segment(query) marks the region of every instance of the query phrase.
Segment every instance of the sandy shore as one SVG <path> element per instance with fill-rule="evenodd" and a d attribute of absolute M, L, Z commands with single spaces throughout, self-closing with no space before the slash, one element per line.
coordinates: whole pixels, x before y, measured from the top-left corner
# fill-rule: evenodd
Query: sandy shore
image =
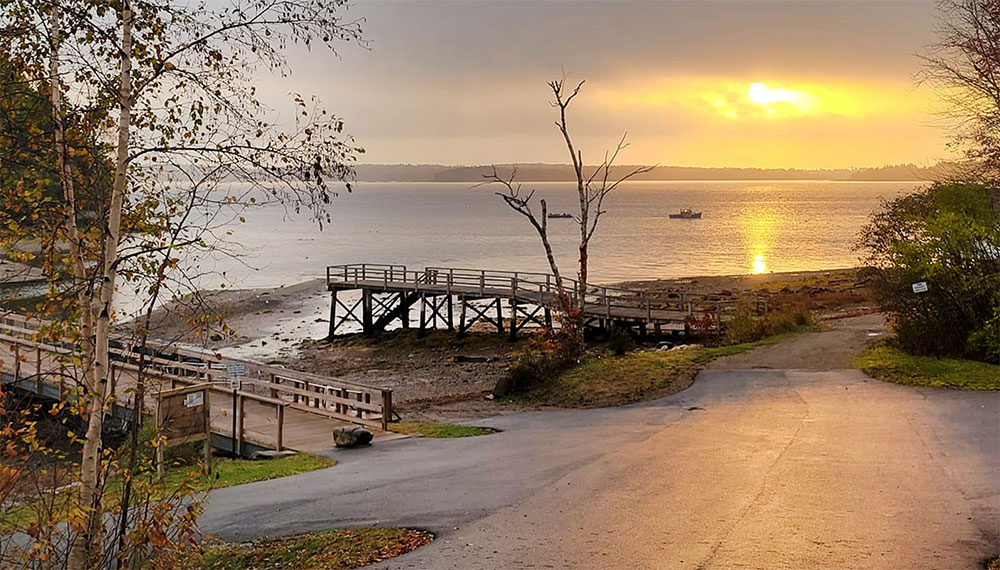
<path fill-rule="evenodd" d="M 176 303 L 172 303 L 154 313 L 150 336 L 166 344 L 176 342 L 239 357 L 269 362 L 289 357 L 303 340 L 326 338 L 328 333 L 329 297 L 324 279 L 316 279 L 294 285 L 270 288 L 235 290 L 217 290 L 202 292 L 197 304 L 191 299 Z M 197 312 L 208 313 L 221 318 L 226 324 L 227 330 L 215 323 L 208 326 L 198 334 L 193 334 L 187 316 Z"/>
<path fill-rule="evenodd" d="M 45 276 L 40 269 L 6 259 L 0 258 L 0 286 L 44 281 Z"/>

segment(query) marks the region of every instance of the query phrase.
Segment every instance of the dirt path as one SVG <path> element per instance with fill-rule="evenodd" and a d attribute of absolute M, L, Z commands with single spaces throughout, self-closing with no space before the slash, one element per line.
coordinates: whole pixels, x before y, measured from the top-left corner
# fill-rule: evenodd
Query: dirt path
<path fill-rule="evenodd" d="M 764 347 L 748 352 L 718 359 L 709 364 L 706 368 L 710 370 L 726 370 L 764 368 L 779 369 L 811 369 L 816 370 L 852 368 L 853 359 L 873 340 L 886 334 L 886 322 L 882 314 L 871 314 L 828 321 L 826 329 L 801 335 L 775 345 Z"/>

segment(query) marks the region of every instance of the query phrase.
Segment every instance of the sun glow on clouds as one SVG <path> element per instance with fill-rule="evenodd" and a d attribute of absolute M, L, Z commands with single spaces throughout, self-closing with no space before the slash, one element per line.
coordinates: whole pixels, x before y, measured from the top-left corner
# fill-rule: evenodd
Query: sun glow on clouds
<path fill-rule="evenodd" d="M 605 91 L 601 94 L 604 104 L 615 107 L 672 107 L 710 113 L 728 120 L 766 120 L 817 115 L 857 118 L 892 115 L 909 115 L 922 108 L 925 101 L 907 98 L 907 92 L 896 87 L 870 83 L 848 83 L 833 80 L 795 81 L 749 81 L 688 77 L 660 79 L 634 86 Z"/>
<path fill-rule="evenodd" d="M 939 160 L 944 141 L 940 132 L 927 124 L 931 99 L 929 89 L 915 89 L 912 85 L 837 77 L 729 77 L 685 75 L 665 75 L 589 84 L 588 99 L 581 99 L 580 113 L 594 122 L 588 126 L 595 132 L 613 132 L 627 128 L 632 143 L 627 160 L 708 166 L 747 166 L 777 168 L 835 168 Z"/>
<path fill-rule="evenodd" d="M 818 86 L 807 86 L 794 88 L 774 87 L 759 81 L 748 84 L 731 84 L 704 94 L 702 99 L 710 104 L 719 115 L 727 119 L 771 119 L 800 116 L 815 113 L 819 113 L 846 116 L 861 114 L 863 111 L 857 103 L 856 96 L 851 93 Z"/>

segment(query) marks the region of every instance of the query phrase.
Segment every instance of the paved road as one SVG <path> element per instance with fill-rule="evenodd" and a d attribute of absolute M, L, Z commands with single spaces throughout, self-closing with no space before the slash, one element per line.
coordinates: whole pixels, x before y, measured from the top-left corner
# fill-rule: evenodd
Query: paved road
<path fill-rule="evenodd" d="M 702 372 L 691 389 L 660 401 L 627 408 L 527 413 L 481 422 L 506 430 L 499 434 L 464 440 L 398 440 L 367 449 L 335 452 L 338 467 L 299 476 L 216 491 L 202 520 L 204 530 L 231 540 L 341 526 L 400 525 L 431 529 L 439 538 L 431 545 L 376 568 L 477 569 L 558 568 L 782 569 L 946 569 L 977 568 L 984 557 L 1000 553 L 1000 393 L 935 391 L 883 384 L 852 370 L 715 370 Z"/>

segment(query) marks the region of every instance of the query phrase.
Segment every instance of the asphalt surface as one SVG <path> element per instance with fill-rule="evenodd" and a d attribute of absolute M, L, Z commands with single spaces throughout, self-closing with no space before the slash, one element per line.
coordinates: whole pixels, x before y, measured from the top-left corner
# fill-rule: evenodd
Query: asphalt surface
<path fill-rule="evenodd" d="M 412 439 L 386 442 L 370 448 L 331 453 L 341 464 L 326 470 L 213 492 L 200 524 L 205 531 L 230 541 L 337 527 L 393 525 L 431 529 L 437 536 L 435 543 L 374 568 L 477 569 L 558 568 L 782 569 L 978 569 L 986 557 L 1000 554 L 1000 393 L 917 389 L 878 382 L 855 370 L 704 370 L 690 389 L 656 402 L 624 408 L 523 413 L 478 423 L 505 430 L 485 437 L 448 440 Z"/>

